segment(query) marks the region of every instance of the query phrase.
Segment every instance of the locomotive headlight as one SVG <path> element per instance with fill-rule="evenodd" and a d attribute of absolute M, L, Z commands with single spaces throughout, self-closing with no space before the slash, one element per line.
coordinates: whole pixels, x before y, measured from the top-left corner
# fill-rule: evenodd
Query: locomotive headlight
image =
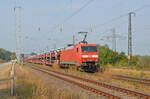
<path fill-rule="evenodd" d="M 82 58 L 88 58 L 88 55 L 82 55 Z"/>
<path fill-rule="evenodd" d="M 98 58 L 98 55 L 92 55 L 93 58 Z"/>

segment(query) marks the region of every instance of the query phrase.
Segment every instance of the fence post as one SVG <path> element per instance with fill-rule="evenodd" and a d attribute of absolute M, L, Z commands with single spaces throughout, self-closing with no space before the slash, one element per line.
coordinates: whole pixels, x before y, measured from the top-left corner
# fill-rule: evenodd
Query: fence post
<path fill-rule="evenodd" d="M 10 88 L 11 93 L 10 91 L 12 97 L 14 94 L 14 64 L 16 63 L 12 63 L 12 66 L 10 74 L 10 84 L 11 90 Z"/>

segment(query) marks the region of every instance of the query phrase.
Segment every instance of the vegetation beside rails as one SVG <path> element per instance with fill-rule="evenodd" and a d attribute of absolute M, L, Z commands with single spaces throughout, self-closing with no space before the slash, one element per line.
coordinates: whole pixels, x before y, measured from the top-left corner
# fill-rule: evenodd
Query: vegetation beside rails
<path fill-rule="evenodd" d="M 12 99 L 12 97 L 10 95 L 10 80 L 6 80 L 9 79 L 10 75 L 10 73 L 11 67 L 4 66 L 6 67 L 1 67 L 0 70 L 0 99 Z"/>
<path fill-rule="evenodd" d="M 83 99 L 83 96 L 81 95 L 76 94 L 72 92 L 62 92 L 62 91 L 57 89 L 53 87 L 52 86 L 54 85 L 50 85 L 47 83 L 38 78 L 38 76 L 37 76 L 31 71 L 30 70 L 30 69 L 25 67 L 24 65 L 24 67 L 16 66 L 15 69 L 15 77 L 16 75 L 15 84 L 15 97 L 18 99 Z"/>
<path fill-rule="evenodd" d="M 130 64 L 128 64 L 128 60 L 127 57 L 124 52 L 118 53 L 119 52 L 115 52 L 112 50 L 106 45 L 104 46 L 98 46 L 99 48 L 100 64 L 102 66 L 110 66 L 110 65 L 114 67 L 126 67 L 132 69 L 140 69 L 145 70 L 149 69 L 150 71 L 150 56 L 145 55 L 145 56 L 136 55 L 132 57 L 132 61 L 131 59 Z"/>
<path fill-rule="evenodd" d="M 64 72 L 79 76 L 86 78 L 90 78 L 91 79 L 105 82 L 114 84 L 127 88 L 135 90 L 145 91 L 146 92 L 150 92 L 150 86 L 148 85 L 144 85 L 140 83 L 136 82 L 129 81 L 125 81 L 121 80 L 113 79 L 112 75 L 114 74 L 127 75 L 133 76 L 135 77 L 150 78 L 150 72 L 141 71 L 137 70 L 133 70 L 123 69 L 113 68 L 112 66 L 108 66 L 105 70 L 104 72 L 92 73 L 80 72 L 75 69 L 76 68 L 65 69 Z"/>
<path fill-rule="evenodd" d="M 12 60 L 16 58 L 16 57 L 15 53 L 13 53 L 2 48 L 0 48 L 0 59 L 6 61 L 8 61 L 12 59 Z"/>
<path fill-rule="evenodd" d="M 112 75 L 115 74 L 128 75 L 137 77 L 141 77 L 146 78 L 150 77 L 150 72 L 141 71 L 137 70 L 133 70 L 123 69 L 115 68 L 111 66 L 107 66 L 107 67 L 104 72 L 92 73 L 81 72 L 76 70 L 76 68 L 72 67 L 71 67 L 68 69 L 62 69 L 57 67 L 59 66 L 48 66 L 50 67 L 46 66 L 37 64 L 34 64 L 35 67 L 36 66 L 52 70 L 57 70 L 57 71 L 66 73 L 71 74 L 73 75 L 82 77 L 91 79 L 99 81 L 103 81 L 109 83 L 115 84 L 123 87 L 135 90 L 135 89 L 137 90 L 141 90 L 146 92 L 150 92 L 150 86 L 144 85 L 140 83 L 136 82 L 129 81 L 125 81 L 121 80 L 113 79 Z M 33 64 L 27 64 L 29 67 L 29 65 L 33 65 Z"/>
<path fill-rule="evenodd" d="M 107 68 L 107 72 L 114 74 L 125 75 L 134 77 L 143 78 L 149 78 L 150 80 L 150 71 L 142 70 L 136 69 L 122 68 L 115 68 L 111 66 L 108 66 Z"/>

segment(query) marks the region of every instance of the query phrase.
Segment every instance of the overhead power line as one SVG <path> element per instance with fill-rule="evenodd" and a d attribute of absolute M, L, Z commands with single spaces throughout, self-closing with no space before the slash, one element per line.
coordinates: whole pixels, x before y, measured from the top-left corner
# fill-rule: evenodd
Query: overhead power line
<path fill-rule="evenodd" d="M 150 4 L 143 6 L 137 9 L 133 10 L 133 12 L 138 12 L 146 8 L 150 7 Z"/>
<path fill-rule="evenodd" d="M 128 16 L 128 13 L 126 13 L 119 16 L 111 19 L 110 20 L 103 23 L 95 26 L 95 28 L 97 28 L 105 25 L 120 19 L 123 17 Z M 150 4 L 146 5 L 145 5 L 130 12 L 138 12 L 146 8 L 150 7 Z"/>
<path fill-rule="evenodd" d="M 95 0 L 89 0 L 89 1 L 76 11 L 73 13 L 71 14 L 73 15 L 71 15 L 62 22 L 65 23 L 66 22 L 74 16 L 76 15 L 85 8 Z"/>
<path fill-rule="evenodd" d="M 117 20 L 122 18 L 123 17 L 128 15 L 128 13 L 121 15 L 117 17 L 113 18 L 110 20 L 106 22 L 95 26 L 95 28 L 97 28 L 105 25 Z"/>
<path fill-rule="evenodd" d="M 65 10 L 68 9 L 73 9 L 69 7 L 71 6 L 68 6 L 68 4 L 64 4 L 66 5 L 62 6 L 60 10 L 58 10 L 58 13 L 56 10 L 55 15 L 50 19 L 53 20 L 57 17 L 62 15 L 59 14 L 65 13 Z"/>
<path fill-rule="evenodd" d="M 103 38 L 99 40 L 105 41 L 106 40 L 111 40 L 112 44 L 112 50 L 116 52 L 117 46 L 117 39 L 121 40 L 125 40 L 127 38 L 121 35 L 117 34 L 116 33 L 116 29 L 115 28 L 111 29 L 112 33 L 112 34 L 108 36 L 103 36 Z"/>
<path fill-rule="evenodd" d="M 54 29 L 60 26 L 60 24 L 63 24 L 76 15 L 80 12 L 90 4 L 95 0 L 89 0 L 88 2 L 84 4 L 84 5 L 74 12 L 68 17 L 65 19 L 59 24 L 58 24 L 51 29 Z"/>

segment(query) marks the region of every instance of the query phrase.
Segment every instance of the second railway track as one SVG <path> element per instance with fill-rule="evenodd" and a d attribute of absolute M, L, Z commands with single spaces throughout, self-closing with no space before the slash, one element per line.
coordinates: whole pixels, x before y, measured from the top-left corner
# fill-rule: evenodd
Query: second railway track
<path fill-rule="evenodd" d="M 132 99 L 138 99 L 136 98 L 146 99 L 150 99 L 150 94 L 145 93 L 143 92 L 139 92 L 135 91 L 120 87 L 106 83 L 98 81 L 94 81 L 94 80 L 87 79 L 80 77 L 64 73 L 56 71 L 43 68 L 33 66 L 29 66 L 33 69 L 46 73 L 49 75 L 53 76 L 57 78 L 73 84 L 84 89 L 95 93 L 106 97 L 110 99 L 120 99 L 125 98 L 123 99 L 128 99 L 132 97 Z M 103 87 L 101 89 L 105 88 L 109 90 L 107 91 L 103 91 L 99 90 L 99 87 Z M 93 87 L 89 86 L 91 84 L 95 86 L 96 86 L 98 87 Z M 85 83 L 81 83 L 80 81 L 84 81 Z M 110 92 L 114 91 L 117 93 L 112 93 Z M 86 83 L 90 84 L 89 85 L 85 84 Z M 124 94 L 125 95 L 120 95 L 120 94 Z M 77 80 L 79 81 L 74 81 Z M 111 90 L 113 91 L 108 91 Z M 69 80 L 68 78 L 69 76 Z M 72 79 L 74 80 L 71 80 Z"/>
<path fill-rule="evenodd" d="M 123 80 L 128 81 L 135 82 L 147 85 L 150 85 L 150 79 L 144 78 L 139 78 L 130 76 L 122 75 L 112 75 L 114 79 Z"/>

